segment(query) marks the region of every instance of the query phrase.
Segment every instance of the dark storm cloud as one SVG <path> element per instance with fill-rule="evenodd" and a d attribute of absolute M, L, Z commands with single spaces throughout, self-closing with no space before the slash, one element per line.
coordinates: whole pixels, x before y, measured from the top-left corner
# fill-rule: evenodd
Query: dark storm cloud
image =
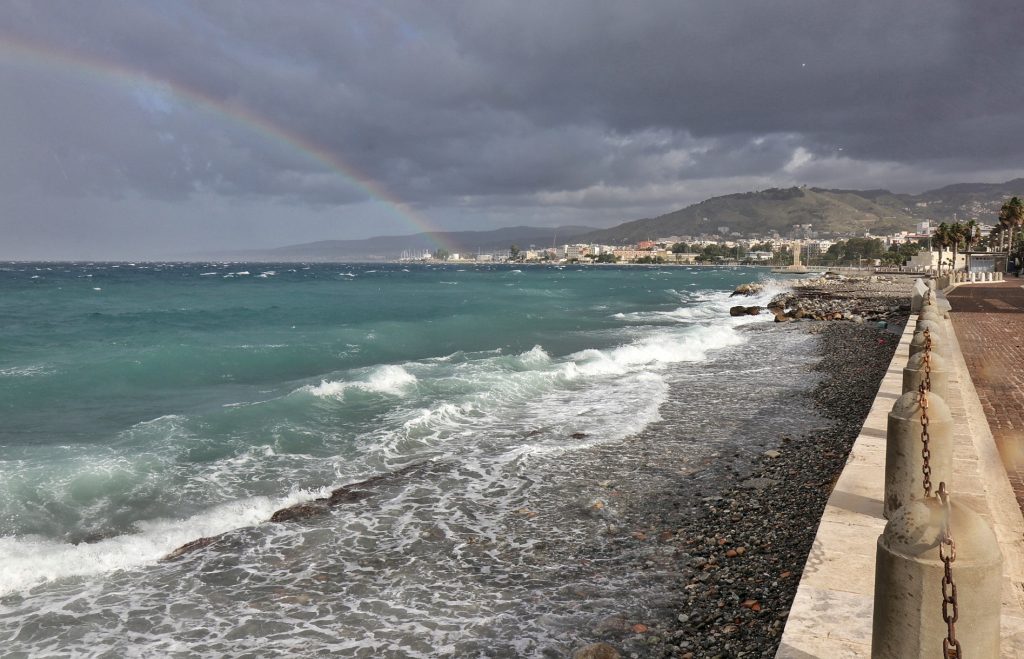
<path fill-rule="evenodd" d="M 429 2 L 9 3 L 0 21 L 0 76 L 6 99 L 0 110 L 2 195 L 147 199 L 168 202 L 220 197 L 287 204 L 298 212 L 366 201 L 367 191 L 287 141 L 298 140 L 341 160 L 443 222 L 474 212 L 476 225 L 502 222 L 515 213 L 553 223 L 582 215 L 607 224 L 621 212 L 661 211 L 746 186 L 813 184 L 909 189 L 1021 170 L 1022 94 L 1017 84 L 1024 72 L 1024 50 L 1014 46 L 1024 25 L 1024 9 L 1014 1 L 920 0 L 892 3 L 847 3 L 812 0 L 673 2 Z M 364 235 L 371 229 L 347 224 L 345 230 Z M 101 71 L 132 70 L 127 78 Z"/>

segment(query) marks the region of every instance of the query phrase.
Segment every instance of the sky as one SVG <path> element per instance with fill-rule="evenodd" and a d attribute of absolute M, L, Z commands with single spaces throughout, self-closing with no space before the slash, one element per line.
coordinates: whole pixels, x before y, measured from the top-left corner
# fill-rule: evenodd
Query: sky
<path fill-rule="evenodd" d="M 496 1 L 308 0 L 219 2 L 4 0 L 0 23 L 0 259 L 166 258 L 216 250 L 264 248 L 324 239 L 347 239 L 435 230 L 483 230 L 505 226 L 611 225 L 661 214 L 719 194 L 796 185 L 918 192 L 956 182 L 998 182 L 1024 175 L 1024 47 L 1024 3 L 1014 0 L 843 2 L 836 0 Z"/>

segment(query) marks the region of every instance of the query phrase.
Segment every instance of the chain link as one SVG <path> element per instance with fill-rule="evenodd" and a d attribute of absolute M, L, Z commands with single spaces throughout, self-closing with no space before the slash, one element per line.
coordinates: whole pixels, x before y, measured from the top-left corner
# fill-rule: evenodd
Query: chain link
<path fill-rule="evenodd" d="M 956 549 L 951 530 L 951 507 L 945 481 L 939 483 L 937 495 L 943 507 L 943 520 L 939 550 L 939 557 L 943 564 L 942 591 L 942 616 L 947 628 L 947 633 L 943 641 L 943 656 L 947 659 L 962 659 L 962 647 L 956 636 L 956 623 L 959 616 L 957 590 L 953 578 L 952 565 L 956 558 Z M 930 329 L 926 328 L 924 332 L 924 354 L 923 359 L 924 377 L 918 388 L 919 404 L 921 411 L 922 471 L 924 477 L 923 484 L 926 498 L 931 498 L 930 436 L 928 428 L 930 422 L 928 416 L 928 395 L 931 389 L 931 359 L 932 341 Z M 931 304 L 931 288 L 926 291 L 925 301 Z"/>
<path fill-rule="evenodd" d="M 928 395 L 930 391 L 930 354 L 932 345 L 930 331 L 926 328 L 924 334 L 925 338 L 923 363 L 925 368 L 925 378 L 920 384 L 918 390 L 918 402 L 920 409 L 921 436 L 922 448 L 921 452 L 922 460 L 923 485 L 926 498 L 930 497 L 932 493 L 930 458 L 930 441 L 928 409 L 929 405 Z"/>
<path fill-rule="evenodd" d="M 925 374 L 923 383 L 926 389 L 930 392 L 931 390 L 931 381 L 930 377 L 931 371 L 931 355 L 932 341 L 929 327 L 925 331 L 925 347 L 923 361 L 924 370 Z"/>
<path fill-rule="evenodd" d="M 942 581 L 942 617 L 947 626 L 947 635 L 943 640 L 943 648 L 944 656 L 948 659 L 962 659 L 962 650 L 960 642 L 956 639 L 956 629 L 955 625 L 959 617 L 957 591 L 955 583 L 953 579 L 952 566 L 956 559 L 956 548 L 950 527 L 951 509 L 948 493 L 944 482 L 939 483 L 938 496 L 944 508 L 943 517 L 942 535 L 939 547 L 939 557 L 943 564 L 944 570 Z"/>
<path fill-rule="evenodd" d="M 930 459 L 930 434 L 928 428 L 930 422 L 927 414 L 928 406 L 928 397 L 927 390 L 922 382 L 919 386 L 919 405 L 921 409 L 921 437 L 922 447 L 921 451 L 922 459 L 922 463 L 923 485 L 926 499 L 931 496 L 932 484 L 930 478 L 931 474 Z"/>

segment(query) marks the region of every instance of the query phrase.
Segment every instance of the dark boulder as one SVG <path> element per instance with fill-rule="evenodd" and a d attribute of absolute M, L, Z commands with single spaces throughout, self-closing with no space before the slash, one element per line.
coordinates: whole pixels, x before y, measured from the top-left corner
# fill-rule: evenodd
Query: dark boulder
<path fill-rule="evenodd" d="M 161 559 L 161 562 L 167 562 L 178 558 L 186 554 L 208 546 L 214 542 L 218 537 L 202 537 L 187 543 L 174 550 Z"/>
<path fill-rule="evenodd" d="M 299 519 L 305 519 L 320 514 L 326 510 L 326 506 L 321 498 L 315 501 L 307 503 L 301 503 L 278 510 L 270 518 L 270 522 L 284 522 Z"/>

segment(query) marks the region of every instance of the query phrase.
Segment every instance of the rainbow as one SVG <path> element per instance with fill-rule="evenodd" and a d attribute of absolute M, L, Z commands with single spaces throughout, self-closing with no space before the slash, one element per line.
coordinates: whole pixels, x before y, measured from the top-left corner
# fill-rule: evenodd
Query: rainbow
<path fill-rule="evenodd" d="M 328 168 L 365 193 L 372 199 L 387 206 L 416 233 L 424 233 L 440 248 L 458 251 L 426 217 L 389 191 L 379 182 L 361 172 L 334 153 L 312 142 L 300 134 L 253 112 L 246 108 L 217 99 L 201 91 L 176 81 L 155 76 L 145 71 L 95 56 L 61 51 L 8 35 L 0 35 L 0 54 L 26 58 L 30 63 L 78 73 L 121 84 L 146 86 L 170 94 L 194 107 L 223 117 L 261 136 L 267 140 Z"/>

